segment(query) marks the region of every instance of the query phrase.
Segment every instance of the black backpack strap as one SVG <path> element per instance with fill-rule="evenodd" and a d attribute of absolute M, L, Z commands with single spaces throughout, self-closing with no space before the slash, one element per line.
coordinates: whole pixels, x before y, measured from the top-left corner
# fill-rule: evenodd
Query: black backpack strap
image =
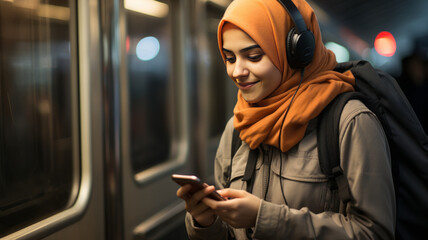
<path fill-rule="evenodd" d="M 231 150 L 230 163 L 230 164 L 227 170 L 227 172 L 225 172 L 225 176 L 226 182 L 225 188 L 229 188 L 231 183 L 231 179 L 232 167 L 233 159 L 236 153 L 241 145 L 242 142 L 239 136 L 240 132 L 234 128 L 233 129 Z"/>
<path fill-rule="evenodd" d="M 231 154 L 231 159 L 232 159 L 241 145 L 241 141 L 242 142 L 239 136 L 240 132 L 234 128 L 233 129 L 232 143 Z"/>
<path fill-rule="evenodd" d="M 246 191 L 251 193 L 253 188 L 254 182 L 254 172 L 255 172 L 258 155 L 258 149 L 251 149 L 249 154 L 245 170 L 244 175 L 242 180 L 247 182 L 247 186 Z"/>
<path fill-rule="evenodd" d="M 254 178 L 253 177 L 256 166 L 258 154 L 258 150 L 256 149 L 251 149 L 247 162 L 247 163 L 244 175 L 242 180 L 247 182 L 247 192 L 252 192 L 254 182 Z M 231 155 L 230 164 L 228 169 L 226 178 L 227 180 L 226 184 L 226 188 L 230 187 L 231 182 L 231 178 L 233 159 L 236 153 L 241 145 L 242 141 L 239 136 L 240 132 L 238 130 L 234 129 L 233 128 L 232 142 L 231 151 Z"/>
<path fill-rule="evenodd" d="M 351 99 L 361 99 L 362 97 L 359 93 L 353 92 L 340 94 L 323 110 L 318 119 L 318 128 L 317 137 L 319 161 L 322 172 L 329 177 L 330 190 L 338 189 L 339 196 L 344 205 L 352 199 L 347 179 L 340 165 L 339 127 L 339 124 L 342 111 L 346 103 Z"/>

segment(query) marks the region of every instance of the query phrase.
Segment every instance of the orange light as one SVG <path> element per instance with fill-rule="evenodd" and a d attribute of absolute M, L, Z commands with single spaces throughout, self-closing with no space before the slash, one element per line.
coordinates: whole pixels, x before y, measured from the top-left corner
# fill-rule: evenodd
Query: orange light
<path fill-rule="evenodd" d="M 383 56 L 390 57 L 394 55 L 396 51 L 396 42 L 393 36 L 390 32 L 384 31 L 379 33 L 375 39 L 374 45 L 376 50 L 379 54 Z"/>

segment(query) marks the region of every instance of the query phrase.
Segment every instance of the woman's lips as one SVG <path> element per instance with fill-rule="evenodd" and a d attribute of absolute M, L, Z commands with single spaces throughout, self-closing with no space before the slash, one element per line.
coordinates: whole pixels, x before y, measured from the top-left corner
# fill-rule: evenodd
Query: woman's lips
<path fill-rule="evenodd" d="M 241 90 L 245 90 L 250 88 L 256 84 L 260 82 L 261 81 L 257 81 L 255 82 L 238 82 L 238 85 Z"/>

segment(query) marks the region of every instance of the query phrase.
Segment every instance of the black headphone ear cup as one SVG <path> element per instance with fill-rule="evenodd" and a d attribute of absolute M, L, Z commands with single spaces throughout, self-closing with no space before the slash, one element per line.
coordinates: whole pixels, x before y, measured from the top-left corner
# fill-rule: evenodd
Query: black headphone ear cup
<path fill-rule="evenodd" d="M 296 33 L 295 26 L 289 32 L 287 37 L 286 48 L 287 59 L 289 64 L 292 68 L 303 68 L 307 66 L 312 60 L 315 50 L 315 41 L 313 33 L 310 31 L 304 31 L 300 33 Z"/>
<path fill-rule="evenodd" d="M 301 34 L 295 34 L 297 35 L 297 39 L 292 39 L 294 40 L 293 44 L 297 44 L 294 47 L 295 52 L 293 52 L 294 56 L 296 59 L 297 64 L 299 68 L 301 68 L 305 67 L 312 61 L 315 50 L 315 41 L 313 33 L 311 31 L 307 30 L 300 33 Z"/>

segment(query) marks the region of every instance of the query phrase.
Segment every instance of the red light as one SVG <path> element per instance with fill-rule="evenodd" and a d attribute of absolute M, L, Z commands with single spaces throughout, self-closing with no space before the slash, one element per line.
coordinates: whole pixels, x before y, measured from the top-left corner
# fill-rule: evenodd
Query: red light
<path fill-rule="evenodd" d="M 394 55 L 396 50 L 396 42 L 392 34 L 388 32 L 384 31 L 379 33 L 375 39 L 374 45 L 376 50 L 379 54 L 383 56 L 390 57 Z"/>
<path fill-rule="evenodd" d="M 126 38 L 126 51 L 128 54 L 130 47 L 130 39 L 128 35 Z"/>

